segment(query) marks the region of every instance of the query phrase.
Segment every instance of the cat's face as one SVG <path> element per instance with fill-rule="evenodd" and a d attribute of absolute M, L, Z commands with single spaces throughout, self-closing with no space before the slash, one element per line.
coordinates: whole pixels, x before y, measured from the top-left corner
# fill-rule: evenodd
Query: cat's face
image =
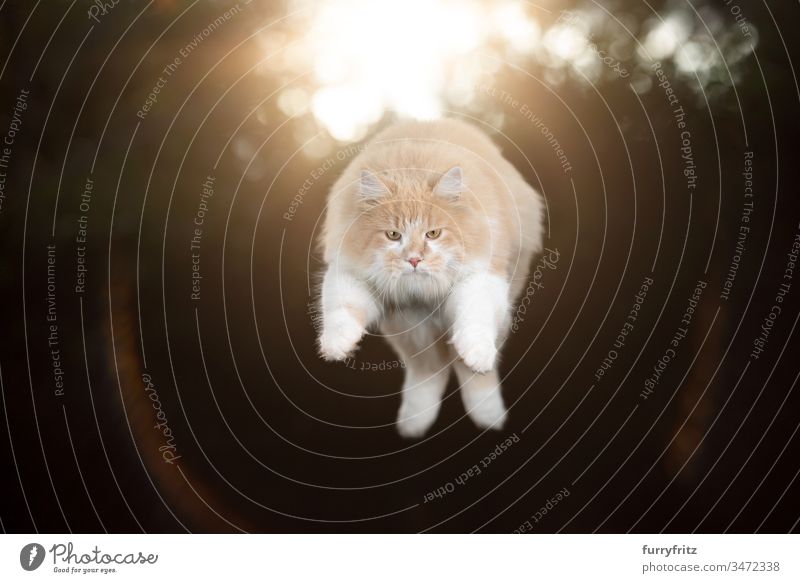
<path fill-rule="evenodd" d="M 361 268 L 378 289 L 388 294 L 397 295 L 409 294 L 420 297 L 442 297 L 448 292 L 463 265 L 465 256 L 465 238 L 469 232 L 469 226 L 455 189 L 461 189 L 460 168 L 455 183 L 429 184 L 425 182 L 409 185 L 386 187 L 384 183 L 370 182 L 375 176 L 365 175 L 361 189 L 366 196 L 360 215 L 351 227 L 352 252 L 358 253 Z"/>
<path fill-rule="evenodd" d="M 433 202 L 423 201 L 397 201 L 384 203 L 366 213 L 364 222 L 370 230 L 370 242 L 365 252 L 372 254 L 371 271 L 375 280 L 408 288 L 447 287 L 462 263 L 463 253 L 462 235 L 449 212 Z"/>

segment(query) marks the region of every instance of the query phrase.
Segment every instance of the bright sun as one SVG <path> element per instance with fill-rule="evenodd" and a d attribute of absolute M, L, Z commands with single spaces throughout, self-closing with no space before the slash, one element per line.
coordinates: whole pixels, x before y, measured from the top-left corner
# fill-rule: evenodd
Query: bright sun
<path fill-rule="evenodd" d="M 301 42 L 303 59 L 312 68 L 316 86 L 308 99 L 314 117 L 335 139 L 345 142 L 360 139 L 385 111 L 392 111 L 401 116 L 423 119 L 441 116 L 446 102 L 465 102 L 471 97 L 483 69 L 478 62 L 480 57 L 503 58 L 493 54 L 487 45 L 488 40 L 500 40 L 509 50 L 523 52 L 534 50 L 540 34 L 539 26 L 527 16 L 522 3 L 517 1 L 497 2 L 490 5 L 473 0 L 333 0 L 315 6 Z"/>
<path fill-rule="evenodd" d="M 580 82 L 594 83 L 603 76 L 619 80 L 612 65 L 635 55 L 641 66 L 630 75 L 631 86 L 645 92 L 651 86 L 648 69 L 653 59 L 673 58 L 678 74 L 708 80 L 722 61 L 710 39 L 697 34 L 691 18 L 684 11 L 675 11 L 664 19 L 650 18 L 643 27 L 644 42 L 638 42 L 616 17 L 600 10 L 558 11 L 524 0 L 288 0 L 288 15 L 280 27 L 268 27 L 259 39 L 269 57 L 263 66 L 287 84 L 278 94 L 277 105 L 285 115 L 303 119 L 294 130 L 307 155 L 321 158 L 331 149 L 331 139 L 345 143 L 361 140 L 387 112 L 406 118 L 429 119 L 448 114 L 448 109 L 468 110 L 480 102 L 478 90 L 496 83 L 496 74 L 509 61 L 530 70 L 529 58 L 537 61 L 536 75 L 545 83 L 558 86 L 568 74 Z M 753 43 L 728 44 L 722 47 L 730 64 L 752 52 Z M 318 133 L 322 127 L 328 135 Z"/>

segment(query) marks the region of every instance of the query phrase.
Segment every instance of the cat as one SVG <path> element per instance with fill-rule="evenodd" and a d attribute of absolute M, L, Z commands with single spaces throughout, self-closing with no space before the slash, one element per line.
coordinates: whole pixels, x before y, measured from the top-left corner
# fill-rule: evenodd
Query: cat
<path fill-rule="evenodd" d="M 524 289 L 531 259 L 542 250 L 543 200 L 484 133 L 471 125 L 455 119 L 400 122 L 379 133 L 349 164 L 330 190 L 320 243 L 326 266 L 320 293 L 322 324 L 318 340 L 319 353 L 325 360 L 340 361 L 350 357 L 368 328 L 376 326 L 406 366 L 397 426 L 402 437 L 421 438 L 436 420 L 452 368 L 455 372 L 467 413 L 479 428 L 502 429 L 507 417 L 497 370 L 497 353 L 509 331 L 511 307 Z"/>

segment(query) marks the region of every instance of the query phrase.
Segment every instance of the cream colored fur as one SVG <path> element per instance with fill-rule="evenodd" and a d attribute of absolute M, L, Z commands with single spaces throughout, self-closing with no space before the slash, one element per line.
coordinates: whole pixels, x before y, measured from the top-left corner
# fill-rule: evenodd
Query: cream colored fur
<path fill-rule="evenodd" d="M 319 340 L 320 355 L 329 360 L 342 360 L 354 351 L 367 328 L 376 325 L 407 367 L 397 422 L 400 434 L 407 437 L 421 437 L 435 421 L 450 372 L 454 368 L 466 410 L 478 427 L 500 429 L 507 418 L 496 369 L 498 352 L 509 330 L 510 308 L 524 289 L 532 256 L 542 249 L 542 199 L 484 134 L 469 124 L 450 119 L 428 122 L 402 122 L 380 133 L 346 169 L 330 193 L 321 244 L 327 266 L 321 291 L 322 328 Z"/>

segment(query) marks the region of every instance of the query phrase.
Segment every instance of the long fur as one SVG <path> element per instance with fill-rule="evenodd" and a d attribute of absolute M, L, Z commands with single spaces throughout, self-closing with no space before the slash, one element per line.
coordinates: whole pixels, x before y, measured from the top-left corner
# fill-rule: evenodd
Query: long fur
<path fill-rule="evenodd" d="M 367 328 L 376 324 L 407 367 L 397 430 L 406 437 L 421 437 L 435 421 L 451 369 L 455 370 L 468 414 L 481 427 L 501 428 L 506 418 L 496 367 L 498 350 L 508 333 L 510 307 L 523 291 L 532 257 L 542 249 L 542 199 L 483 133 L 467 123 L 451 119 L 428 122 L 401 122 L 380 133 L 349 165 L 330 192 L 321 244 L 327 266 L 321 293 L 322 325 L 318 346 L 323 358 L 340 361 L 353 353 Z"/>

